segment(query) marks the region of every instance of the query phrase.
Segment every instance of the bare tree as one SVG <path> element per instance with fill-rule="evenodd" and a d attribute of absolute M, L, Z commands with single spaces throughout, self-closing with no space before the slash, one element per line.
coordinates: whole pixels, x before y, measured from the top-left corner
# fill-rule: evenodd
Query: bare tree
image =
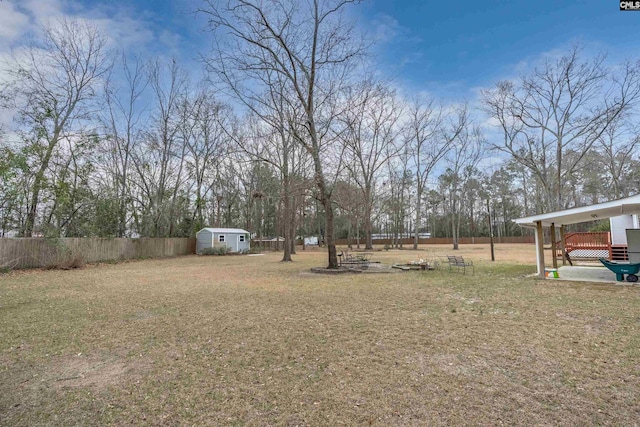
<path fill-rule="evenodd" d="M 295 237 L 292 233 L 292 229 L 289 225 L 294 219 L 295 211 L 293 205 L 292 170 L 295 144 L 292 134 L 288 129 L 289 123 L 285 116 L 284 109 L 275 109 L 272 116 L 260 114 L 261 120 L 252 120 L 251 135 L 242 139 L 239 144 L 243 151 L 252 158 L 270 165 L 279 173 L 281 188 L 279 199 L 282 206 L 281 227 L 284 238 L 284 252 L 282 261 L 287 262 L 292 261 L 292 241 Z"/>
<path fill-rule="evenodd" d="M 405 142 L 410 148 L 412 155 L 412 161 L 415 171 L 416 196 L 415 201 L 415 220 L 414 227 L 415 231 L 413 248 L 418 249 L 418 235 L 422 222 L 422 205 L 423 195 L 427 187 L 428 181 L 437 165 L 450 150 L 452 142 L 462 130 L 463 126 L 461 122 L 452 124 L 447 131 L 443 133 L 447 116 L 443 106 L 432 100 L 416 99 L 409 109 L 409 118 L 405 125 Z"/>
<path fill-rule="evenodd" d="M 144 125 L 144 118 L 145 108 L 141 101 L 148 83 L 148 76 L 146 70 L 146 64 L 137 57 L 131 64 L 123 52 L 121 59 L 121 84 L 117 85 L 114 81 L 115 77 L 111 73 L 104 86 L 104 100 L 106 107 L 102 119 L 107 132 L 107 136 L 104 146 L 105 150 L 105 165 L 112 176 L 114 189 L 118 199 L 118 237 L 125 237 L 127 230 L 127 212 L 130 207 L 129 175 L 131 171 L 131 160 L 135 144 L 139 143 Z"/>
<path fill-rule="evenodd" d="M 600 146 L 602 150 L 601 160 L 610 181 L 610 196 L 616 199 L 623 197 L 629 196 L 624 180 L 633 166 L 632 160 L 636 157 L 640 146 L 640 130 L 638 125 L 633 125 L 627 120 L 620 120 L 613 123 L 603 134 L 599 140 Z"/>
<path fill-rule="evenodd" d="M 328 268 L 337 268 L 337 255 L 335 246 L 332 195 L 332 188 L 326 177 L 326 158 L 328 145 L 331 140 L 329 130 L 336 117 L 336 97 L 348 82 L 353 62 L 361 53 L 363 49 L 354 30 L 354 26 L 345 20 L 343 9 L 357 0 L 312 0 L 303 3 L 293 0 L 278 0 L 269 2 L 237 0 L 217 1 L 205 0 L 201 11 L 208 16 L 211 28 L 216 32 L 220 45 L 214 57 L 206 62 L 236 98 L 248 105 L 270 84 L 268 75 L 275 72 L 286 86 L 286 98 L 292 111 L 299 112 L 295 117 L 300 121 L 290 128 L 294 133 L 295 140 L 305 148 L 313 160 L 315 180 L 320 200 L 324 208 L 326 217 L 326 241 L 328 248 Z"/>
<path fill-rule="evenodd" d="M 486 111 L 497 121 L 504 134 L 502 144 L 495 144 L 495 148 L 507 153 L 535 174 L 544 191 L 547 209 L 560 209 L 564 207 L 564 182 L 582 162 L 584 156 L 618 118 L 632 105 L 636 103 L 640 94 L 640 75 L 639 65 L 626 63 L 613 72 L 604 65 L 605 56 L 601 55 L 589 60 L 582 60 L 580 47 L 574 47 L 559 59 L 545 61 L 543 65 L 515 82 L 498 82 L 494 89 L 483 91 L 483 99 Z M 581 154 L 567 158 L 564 154 L 570 151 Z"/>
<path fill-rule="evenodd" d="M 182 174 L 187 146 L 179 137 L 181 116 L 179 108 L 187 93 L 187 75 L 174 60 L 167 66 L 167 71 L 159 61 L 149 67 L 150 84 L 155 100 L 153 115 L 145 136 L 145 144 L 138 146 L 133 159 L 139 181 L 146 193 L 144 200 L 147 205 L 147 217 L 150 222 L 144 234 L 158 237 L 166 235 L 172 235 L 175 216 L 175 205 L 178 188 L 183 178 Z"/>
<path fill-rule="evenodd" d="M 211 176 L 218 166 L 220 160 L 227 154 L 230 145 L 225 129 L 232 128 L 235 120 L 230 108 L 226 105 L 216 100 L 213 94 L 205 88 L 192 97 L 185 98 L 180 108 L 182 117 L 180 125 L 181 137 L 188 151 L 188 155 L 186 160 L 189 171 L 189 179 L 195 183 L 195 204 L 192 219 L 199 227 L 205 225 L 205 207 L 213 186 Z"/>
<path fill-rule="evenodd" d="M 463 203 L 474 204 L 473 197 L 465 197 L 469 192 L 467 187 L 478 174 L 477 167 L 484 155 L 485 141 L 480 129 L 470 121 L 466 106 L 461 106 L 456 113 L 457 118 L 454 124 L 445 131 L 445 139 L 452 141 L 451 148 L 446 159 L 448 167 L 440 177 L 440 181 L 445 185 L 448 193 L 453 249 L 458 250 L 458 243 L 463 207 Z"/>
<path fill-rule="evenodd" d="M 38 156 L 26 221 L 22 232 L 23 236 L 32 236 L 34 229 L 42 189 L 46 181 L 45 176 L 55 150 L 63 140 L 66 140 L 81 132 L 79 127 L 91 117 L 95 111 L 90 108 L 90 102 L 94 96 L 102 78 L 109 70 L 109 60 L 106 50 L 106 39 L 95 27 L 83 21 L 71 20 L 59 20 L 43 30 L 42 41 L 33 43 L 24 50 L 15 55 L 7 71 L 11 79 L 9 90 L 11 94 L 10 98 L 22 124 L 29 130 L 33 151 Z"/>
<path fill-rule="evenodd" d="M 374 199 L 375 182 L 383 170 L 383 166 L 393 157 L 397 155 L 401 147 L 396 138 L 400 130 L 398 125 L 403 109 L 394 92 L 386 87 L 383 83 L 378 83 L 371 80 L 367 80 L 352 88 L 345 101 L 350 107 L 345 109 L 342 119 L 346 128 L 341 137 L 345 142 L 347 156 L 352 159 L 345 162 L 345 166 L 349 171 L 350 175 L 362 193 L 361 199 L 364 203 L 363 221 L 365 236 L 365 249 L 372 249 L 372 214 Z"/>
<path fill-rule="evenodd" d="M 235 139 L 239 148 L 253 158 L 271 165 L 280 173 L 282 187 L 280 195 L 280 200 L 282 204 L 282 233 L 284 237 L 284 252 L 282 261 L 287 262 L 292 261 L 291 255 L 295 250 L 295 227 L 290 226 L 295 223 L 296 210 L 294 204 L 296 194 L 293 194 L 292 176 L 296 167 L 296 151 L 300 151 L 301 146 L 295 142 L 295 131 L 291 128 L 298 125 L 299 121 L 291 104 L 287 101 L 286 82 L 280 74 L 272 71 L 263 73 L 263 81 L 266 86 L 263 93 L 252 97 L 245 100 L 252 114 L 248 121 L 252 125 L 247 127 L 251 133 Z"/>
<path fill-rule="evenodd" d="M 387 171 L 379 191 L 381 202 L 380 206 L 382 223 L 379 228 L 384 228 L 387 238 L 392 237 L 392 245 L 397 247 L 402 245 L 401 237 L 405 230 L 405 222 L 412 214 L 411 206 L 412 202 L 410 189 L 414 186 L 414 178 L 413 173 L 410 169 L 410 165 L 412 156 L 411 148 L 408 144 L 404 144 L 397 157 L 390 158 L 386 163 L 386 167 Z"/>

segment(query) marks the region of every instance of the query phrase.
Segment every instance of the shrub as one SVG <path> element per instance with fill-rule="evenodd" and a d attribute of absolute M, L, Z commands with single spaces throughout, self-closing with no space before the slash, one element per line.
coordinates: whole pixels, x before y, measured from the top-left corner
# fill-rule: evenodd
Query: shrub
<path fill-rule="evenodd" d="M 83 268 L 85 265 L 85 261 L 83 255 L 80 253 L 73 253 L 67 250 L 62 252 L 46 263 L 45 268 L 48 269 L 56 269 L 67 270 L 79 268 Z"/>
<path fill-rule="evenodd" d="M 80 253 L 71 253 L 66 259 L 63 264 L 60 268 L 63 269 L 70 269 L 83 268 L 85 265 L 85 261 L 84 256 Z"/>
<path fill-rule="evenodd" d="M 230 252 L 227 246 L 220 246 L 218 247 L 214 247 L 214 251 L 216 255 L 225 255 L 229 253 Z"/>
<path fill-rule="evenodd" d="M 78 268 L 83 268 L 85 265 L 85 260 L 83 254 L 77 250 L 73 250 L 66 246 L 60 238 L 47 238 L 46 240 L 48 244 L 48 251 L 42 255 L 41 254 L 44 268 L 49 269 L 59 269 L 66 270 Z"/>
<path fill-rule="evenodd" d="M 8 261 L 2 264 L 0 264 L 0 275 L 3 274 L 7 274 L 10 272 L 17 266 L 20 259 L 18 258 Z"/>
<path fill-rule="evenodd" d="M 201 254 L 204 255 L 225 255 L 229 253 L 229 249 L 225 246 L 216 246 L 214 247 L 207 247 L 202 249 Z"/>
<path fill-rule="evenodd" d="M 213 251 L 214 248 L 212 247 L 206 247 L 202 249 L 200 253 L 202 255 L 212 255 L 214 254 Z"/>

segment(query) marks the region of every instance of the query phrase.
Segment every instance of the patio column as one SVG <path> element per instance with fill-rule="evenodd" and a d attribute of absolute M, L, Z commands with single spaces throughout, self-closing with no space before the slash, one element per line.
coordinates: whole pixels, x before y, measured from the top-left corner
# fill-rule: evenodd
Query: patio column
<path fill-rule="evenodd" d="M 554 269 L 558 269 L 557 256 L 557 251 L 556 232 L 555 223 L 552 223 L 550 229 L 551 236 L 552 258 L 552 264 Z"/>
<path fill-rule="evenodd" d="M 543 227 L 541 221 L 536 221 L 536 232 L 535 236 L 536 246 L 537 270 L 538 278 L 544 278 L 544 271 L 545 267 L 544 256 L 544 252 Z"/>
<path fill-rule="evenodd" d="M 560 244 L 562 256 L 562 264 L 566 266 L 566 262 L 565 251 L 566 253 L 565 244 L 565 226 L 563 223 L 560 228 Z"/>

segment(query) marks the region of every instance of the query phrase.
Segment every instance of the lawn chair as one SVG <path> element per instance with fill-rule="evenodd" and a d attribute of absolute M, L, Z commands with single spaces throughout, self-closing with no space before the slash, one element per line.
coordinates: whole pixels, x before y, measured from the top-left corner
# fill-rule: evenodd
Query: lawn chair
<path fill-rule="evenodd" d="M 449 270 L 452 271 L 454 267 L 459 271 L 462 267 L 463 274 L 466 274 L 466 268 L 470 266 L 472 270 L 472 274 L 475 274 L 475 268 L 473 262 L 469 260 L 465 260 L 462 256 L 455 256 L 447 255 L 448 262 L 449 266 Z"/>

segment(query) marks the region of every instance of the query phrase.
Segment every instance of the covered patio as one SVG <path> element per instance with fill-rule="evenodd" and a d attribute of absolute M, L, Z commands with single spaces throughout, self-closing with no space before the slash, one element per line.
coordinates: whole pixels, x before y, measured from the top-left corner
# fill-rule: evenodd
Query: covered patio
<path fill-rule="evenodd" d="M 604 283 L 612 283 L 624 285 L 630 284 L 627 282 L 617 282 L 615 273 L 600 265 L 595 264 L 587 266 L 561 266 L 558 270 L 559 276 L 558 280 L 579 281 L 583 282 Z"/>
<path fill-rule="evenodd" d="M 558 248 L 564 253 L 565 227 L 567 225 L 602 219 L 606 219 L 623 215 L 629 215 L 640 214 L 640 195 L 629 197 L 608 202 L 542 214 L 516 219 L 515 222 L 522 227 L 534 229 L 535 233 L 537 268 L 537 275 L 541 278 L 545 278 L 544 233 L 544 229 L 549 227 L 551 236 L 552 259 L 549 267 L 558 268 L 557 258 L 556 256 Z M 556 228 L 560 228 L 560 242 L 556 241 Z M 591 269 L 601 269 L 595 267 L 581 267 Z M 612 272 L 613 279 L 615 283 L 615 276 Z M 604 266 L 602 269 L 608 271 Z"/>

